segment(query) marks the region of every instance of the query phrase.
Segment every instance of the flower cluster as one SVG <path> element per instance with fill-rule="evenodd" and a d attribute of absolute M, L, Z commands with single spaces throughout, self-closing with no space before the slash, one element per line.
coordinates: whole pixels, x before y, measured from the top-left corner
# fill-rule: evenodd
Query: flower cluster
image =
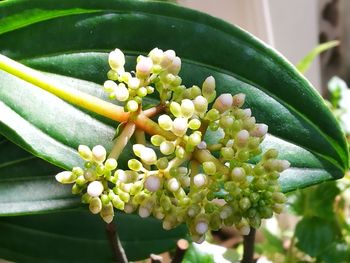
<path fill-rule="evenodd" d="M 120 49 L 116 49 L 109 54 L 109 64 L 111 68 L 107 75 L 109 80 L 104 83 L 104 89 L 109 95 L 110 99 L 116 99 L 121 102 L 125 102 L 125 110 L 129 112 L 136 112 L 142 103 L 142 98 L 154 92 L 154 85 L 159 93 L 160 101 L 164 102 L 170 98 L 172 91 L 179 88 L 182 80 L 178 75 L 181 67 L 181 62 L 180 58 L 176 56 L 175 52 L 171 50 L 164 51 L 155 47 L 147 56 L 138 56 L 136 68 L 134 72 L 126 72 L 124 67 L 125 63 L 125 55 Z"/>
<path fill-rule="evenodd" d="M 110 96 L 126 102 L 126 111 L 137 111 L 127 105 L 133 100 L 137 105 L 137 109 L 142 109 L 140 92 L 142 88 L 153 92 L 151 85 L 156 89 L 160 97 L 160 103 L 166 106 L 158 118 L 158 125 L 164 132 L 150 137 L 151 148 L 141 142 L 133 145 L 134 158 L 128 161 L 128 170 L 118 169 L 116 160 L 112 158 L 106 159 L 106 150 L 101 146 L 96 146 L 91 150 L 86 146 L 79 146 L 79 154 L 86 161 L 84 169 L 76 167 L 71 171 L 66 171 L 57 175 L 56 179 L 62 183 L 74 183 L 72 191 L 76 194 L 82 194 L 83 203 L 88 203 L 92 213 L 99 213 L 106 222 L 111 222 L 114 215 L 113 207 L 128 213 L 136 212 L 142 217 L 153 216 L 163 221 L 163 229 L 171 229 L 184 222 L 188 225 L 193 241 L 202 242 L 207 231 L 219 229 L 223 226 L 234 226 L 243 234 L 249 234 L 250 227 L 259 228 L 262 219 L 269 218 L 275 213 L 280 213 L 286 200 L 280 188 L 278 181 L 280 173 L 289 167 L 289 161 L 277 160 L 278 152 L 272 148 L 262 153 L 261 144 L 268 130 L 267 125 L 256 122 L 250 109 L 243 107 L 245 100 L 245 94 L 222 94 L 216 98 L 215 79 L 211 76 L 204 80 L 202 87 L 194 86 L 187 88 L 181 84 L 181 78 L 177 76 L 182 62 L 171 49 L 164 52 L 156 48 L 147 57 L 139 56 L 134 77 L 124 71 L 125 57 L 118 48 L 110 54 L 109 62 L 112 69 L 108 74 L 110 79 L 103 85 Z M 209 129 L 216 141 L 211 144 L 205 142 L 205 134 Z M 125 88 L 125 97 L 121 98 L 120 88 Z M 110 80 L 118 80 L 119 84 Z M 260 156 L 260 161 L 254 162 Z"/>

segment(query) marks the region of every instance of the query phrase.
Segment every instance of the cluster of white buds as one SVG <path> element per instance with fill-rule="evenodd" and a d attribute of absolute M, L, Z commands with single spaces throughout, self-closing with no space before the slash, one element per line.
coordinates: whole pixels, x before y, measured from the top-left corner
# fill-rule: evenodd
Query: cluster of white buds
<path fill-rule="evenodd" d="M 153 216 L 163 221 L 163 229 L 171 229 L 183 223 L 187 224 L 194 241 L 201 242 L 205 239 L 205 234 L 211 230 L 217 230 L 224 226 L 234 226 L 244 235 L 249 234 L 250 227 L 259 228 L 262 219 L 269 218 L 275 213 L 280 213 L 286 200 L 280 188 L 278 181 L 280 173 L 289 167 L 289 161 L 278 160 L 278 151 L 271 149 L 262 154 L 261 144 L 268 130 L 267 125 L 257 123 L 250 109 L 242 108 L 245 102 L 245 95 L 241 93 L 236 95 L 222 94 L 216 98 L 216 85 L 214 77 L 210 76 L 204 80 L 202 87 L 194 86 L 187 88 L 181 84 L 181 79 L 178 75 L 181 67 L 181 61 L 172 50 L 163 51 L 155 47 L 147 57 L 138 56 L 135 75 L 124 71 L 125 58 L 123 53 L 118 49 L 110 53 L 109 62 L 112 69 L 108 74 L 109 80 L 105 82 L 104 87 L 111 97 L 126 102 L 126 111 L 136 112 L 141 106 L 142 98 L 153 91 L 152 84 L 158 90 L 160 102 L 165 109 L 158 118 L 158 123 L 161 129 L 172 134 L 175 139 L 171 141 L 159 134 L 151 136 L 150 141 L 153 148 L 140 144 L 133 144 L 133 151 L 136 157 L 128 161 L 128 170 L 117 169 L 117 161 L 113 159 L 106 159 L 106 152 L 102 146 L 96 146 L 91 150 L 86 146 L 79 146 L 79 154 L 86 162 L 84 168 L 78 168 L 58 174 L 55 178 L 62 183 L 73 183 L 73 193 L 82 194 L 83 203 L 89 203 L 91 212 L 100 214 L 107 223 L 113 219 L 113 207 L 128 213 L 136 212 L 142 217 Z M 207 144 L 203 139 L 208 128 L 219 137 L 213 144 Z M 198 163 L 197 156 L 209 151 L 213 154 L 211 159 L 202 158 Z M 262 155 L 260 161 L 254 165 L 251 161 Z"/>
<path fill-rule="evenodd" d="M 116 49 L 109 54 L 109 64 L 111 68 L 107 75 L 108 79 L 104 84 L 104 89 L 109 95 L 109 97 L 125 103 L 125 110 L 129 112 L 136 112 L 140 107 L 143 98 L 149 94 L 153 93 L 155 87 L 158 91 L 162 102 L 164 102 L 170 98 L 173 90 L 177 90 L 181 84 L 181 79 L 178 75 L 181 68 L 181 62 L 180 58 L 176 56 L 175 52 L 171 50 L 164 51 L 155 47 L 147 56 L 138 55 L 135 71 L 127 72 L 124 67 L 125 63 L 125 55 L 120 49 Z"/>

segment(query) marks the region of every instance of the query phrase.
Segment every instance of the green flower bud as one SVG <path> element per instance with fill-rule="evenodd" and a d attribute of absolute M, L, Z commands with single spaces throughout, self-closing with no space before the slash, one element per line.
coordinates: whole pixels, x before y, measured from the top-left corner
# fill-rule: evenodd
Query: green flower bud
<path fill-rule="evenodd" d="M 214 77 L 210 76 L 211 77 L 207 77 L 205 81 L 203 82 L 202 89 L 202 93 L 204 97 L 208 100 L 208 103 L 210 103 L 214 100 L 216 96 L 215 85 L 215 81 Z"/>
<path fill-rule="evenodd" d="M 180 184 L 176 178 L 172 178 L 170 179 L 169 179 L 167 183 L 167 188 L 170 190 L 168 191 L 174 192 L 178 191 L 180 188 Z"/>
<path fill-rule="evenodd" d="M 150 86 L 148 86 L 146 87 L 147 91 L 147 94 L 152 94 L 154 92 L 154 88 Z"/>
<path fill-rule="evenodd" d="M 130 170 L 125 171 L 118 169 L 115 173 L 114 177 L 115 176 L 119 182 L 126 183 L 131 183 L 136 181 L 138 177 L 138 173 L 134 171 L 130 171 Z"/>
<path fill-rule="evenodd" d="M 160 204 L 162 208 L 166 211 L 169 211 L 170 210 L 172 205 L 171 202 L 170 198 L 167 196 L 163 194 L 160 199 Z"/>
<path fill-rule="evenodd" d="M 208 113 L 207 113 L 205 118 L 209 120 L 210 121 L 215 121 L 219 119 L 220 118 L 220 114 L 218 110 L 216 109 L 210 109 L 212 110 L 208 111 Z"/>
<path fill-rule="evenodd" d="M 83 194 L 81 199 L 82 201 L 82 203 L 87 204 L 89 204 L 92 198 L 88 193 L 84 193 L 86 194 Z"/>
<path fill-rule="evenodd" d="M 250 228 L 249 224 L 246 220 L 242 219 L 240 223 L 236 224 L 236 227 L 240 234 L 244 235 L 248 235 L 250 232 Z"/>
<path fill-rule="evenodd" d="M 82 174 L 81 176 L 79 176 L 76 180 L 76 184 L 80 187 L 84 186 L 87 182 Z"/>
<path fill-rule="evenodd" d="M 118 86 L 115 82 L 111 80 L 107 80 L 106 82 L 105 80 L 103 87 L 104 87 L 104 91 L 108 93 L 111 93 L 115 91 L 115 90 Z"/>
<path fill-rule="evenodd" d="M 89 210 L 94 214 L 98 214 L 102 209 L 102 203 L 99 197 L 94 197 L 92 198 L 91 199 L 89 205 Z"/>
<path fill-rule="evenodd" d="M 147 89 L 148 88 L 142 87 L 137 90 L 137 95 L 140 97 L 144 97 L 148 94 Z"/>
<path fill-rule="evenodd" d="M 210 175 L 214 175 L 216 172 L 216 164 L 215 166 L 214 162 L 208 161 L 209 162 L 205 162 L 201 165 L 203 165 L 203 169 L 206 174 Z"/>
<path fill-rule="evenodd" d="M 195 130 L 199 129 L 201 125 L 201 121 L 197 119 L 193 119 L 189 122 L 188 126 L 190 129 Z"/>
<path fill-rule="evenodd" d="M 55 177 L 55 179 L 59 182 L 63 184 L 70 184 L 75 182 L 76 178 L 77 178 L 75 174 L 70 171 L 65 171 L 58 173 Z"/>
<path fill-rule="evenodd" d="M 179 146 L 177 146 L 176 149 L 175 154 L 177 158 L 182 159 L 183 159 L 185 155 L 185 151 L 183 147 Z"/>
<path fill-rule="evenodd" d="M 168 167 L 168 163 L 169 163 L 167 158 L 165 157 L 158 159 L 156 165 L 159 170 L 163 170 L 167 168 Z"/>
<path fill-rule="evenodd" d="M 257 216 L 250 218 L 248 220 L 250 226 L 257 229 L 258 228 L 261 226 L 261 220 L 260 216 L 257 215 Z"/>
<path fill-rule="evenodd" d="M 79 145 L 78 150 L 80 157 L 86 161 L 91 161 L 92 159 L 92 153 L 89 147 L 85 145 Z"/>
<path fill-rule="evenodd" d="M 159 125 L 163 130 L 167 130 L 167 131 L 172 129 L 173 123 L 170 117 L 169 116 L 164 114 L 164 115 L 159 116 L 158 121 Z"/>
<path fill-rule="evenodd" d="M 217 131 L 219 127 L 218 123 L 214 122 L 211 122 L 209 125 L 209 129 L 213 131 Z"/>
<path fill-rule="evenodd" d="M 194 105 L 192 101 L 188 99 L 183 99 L 181 103 L 181 112 L 183 117 L 187 118 L 191 118 L 194 113 L 195 110 Z"/>
<path fill-rule="evenodd" d="M 248 210 L 251 206 L 251 203 L 249 199 L 250 198 L 244 197 L 239 200 L 239 204 L 240 208 L 244 211 Z"/>
<path fill-rule="evenodd" d="M 131 195 L 135 195 L 141 191 L 142 191 L 143 187 L 143 183 L 142 181 L 138 181 L 134 183 L 133 183 L 131 187 L 130 192 Z"/>
<path fill-rule="evenodd" d="M 112 222 L 114 217 L 114 211 L 112 203 L 109 202 L 109 203 L 102 206 L 102 211 L 101 209 L 100 215 L 104 221 L 108 224 Z"/>
<path fill-rule="evenodd" d="M 222 116 L 220 119 L 219 123 L 220 127 L 222 127 L 224 129 L 228 129 L 232 127 L 234 121 L 233 117 L 229 116 Z"/>
<path fill-rule="evenodd" d="M 271 208 L 267 207 L 262 207 L 260 208 L 259 209 L 259 213 L 261 218 L 265 218 L 267 219 L 272 217 L 273 215 L 273 210 Z"/>
<path fill-rule="evenodd" d="M 107 205 L 111 201 L 108 195 L 106 194 L 102 194 L 100 198 L 103 205 Z"/>
<path fill-rule="evenodd" d="M 116 170 L 117 165 L 117 161 L 113 158 L 108 158 L 105 163 L 105 169 L 109 170 L 110 171 L 114 170 L 115 168 Z"/>
<path fill-rule="evenodd" d="M 94 170 L 90 168 L 91 169 L 87 169 L 84 173 L 84 178 L 88 181 L 93 181 L 97 179 L 97 175 L 95 171 L 96 170 Z"/>
<path fill-rule="evenodd" d="M 173 142 L 165 141 L 163 141 L 160 145 L 160 149 L 161 153 L 165 155 L 169 155 L 173 153 L 175 150 L 175 146 Z"/>
<path fill-rule="evenodd" d="M 96 167 L 96 172 L 98 176 L 102 176 L 105 172 L 105 166 L 102 164 L 98 164 Z"/>
<path fill-rule="evenodd" d="M 170 110 L 172 114 L 176 117 L 178 117 L 182 116 L 182 109 L 179 103 L 173 101 L 173 102 L 170 103 Z"/>
<path fill-rule="evenodd" d="M 201 132 L 197 132 L 199 131 L 192 133 L 189 137 L 188 142 L 190 145 L 194 147 L 198 145 L 201 141 Z"/>
<path fill-rule="evenodd" d="M 130 198 L 130 194 L 120 190 L 118 191 L 118 195 L 123 202 L 125 203 L 129 202 Z"/>
<path fill-rule="evenodd" d="M 272 200 L 276 203 L 282 204 L 286 202 L 287 200 L 286 196 L 282 193 L 280 192 L 276 192 L 272 194 Z"/>
<path fill-rule="evenodd" d="M 128 162 L 128 166 L 131 170 L 136 171 L 140 171 L 143 167 L 142 163 L 139 161 L 135 159 L 130 159 Z"/>
<path fill-rule="evenodd" d="M 231 160 L 234 156 L 234 150 L 232 148 L 228 147 L 222 147 L 220 152 L 222 156 L 225 160 Z"/>
<path fill-rule="evenodd" d="M 208 102 L 206 98 L 202 96 L 196 96 L 194 100 L 193 101 L 195 109 L 198 114 L 203 114 L 207 111 L 208 107 Z"/>
<path fill-rule="evenodd" d="M 158 146 L 159 147 L 162 142 L 166 140 L 165 139 L 163 136 L 159 135 L 153 135 L 151 138 L 151 142 L 154 146 Z"/>
<path fill-rule="evenodd" d="M 139 106 L 138 103 L 134 100 L 129 100 L 126 105 L 127 110 L 130 112 L 135 112 L 137 111 Z"/>
<path fill-rule="evenodd" d="M 231 172 L 231 176 L 232 180 L 236 182 L 240 182 L 244 181 L 246 177 L 245 176 L 245 170 L 243 168 L 239 167 L 235 167 Z"/>
<path fill-rule="evenodd" d="M 220 216 L 218 212 L 213 212 L 215 213 L 211 214 L 209 224 L 210 229 L 216 231 L 220 229 L 222 223 L 221 220 Z"/>
<path fill-rule="evenodd" d="M 189 217 L 193 218 L 199 214 L 201 210 L 201 207 L 197 204 L 193 204 L 188 208 L 187 213 Z"/>
<path fill-rule="evenodd" d="M 283 204 L 273 204 L 272 208 L 275 213 L 279 214 L 283 212 L 284 206 Z"/>

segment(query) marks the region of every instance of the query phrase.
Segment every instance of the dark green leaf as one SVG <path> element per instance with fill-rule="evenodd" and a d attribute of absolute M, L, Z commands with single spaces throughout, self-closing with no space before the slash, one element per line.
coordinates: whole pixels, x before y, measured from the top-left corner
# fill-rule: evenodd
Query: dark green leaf
<path fill-rule="evenodd" d="M 323 262 L 328 263 L 343 263 L 350 262 L 350 248 L 348 244 L 338 242 L 340 243 L 332 243 L 332 244 L 327 250 L 322 253 L 319 258 L 321 258 Z"/>
<path fill-rule="evenodd" d="M 113 260 L 111 251 L 105 233 L 105 224 L 99 217 L 92 215 L 86 211 L 73 211 L 44 215 L 36 215 L 13 217 L 4 217 L 0 218 L 0 254 L 2 258 L 17 262 L 43 262 L 43 258 L 47 262 L 112 262 Z M 136 215 L 118 214 L 115 218 L 115 222 L 124 248 L 129 260 L 137 260 L 148 258 L 151 253 L 160 253 L 173 248 L 177 240 L 183 237 L 186 231 L 184 225 L 173 230 L 169 231 L 162 230 L 161 222 L 153 218 L 141 219 Z"/>
<path fill-rule="evenodd" d="M 338 232 L 333 222 L 321 218 L 315 217 L 304 217 L 297 225 L 295 232 L 295 234 L 298 240 L 297 245 L 298 248 L 313 257 L 316 257 L 320 255 L 333 245 L 331 244 L 336 240 L 338 236 Z"/>
<path fill-rule="evenodd" d="M 102 98 L 107 99 L 100 86 L 106 78 L 108 52 L 118 46 L 129 55 L 127 64 L 129 68 L 135 63 L 136 54 L 144 54 L 156 46 L 163 49 L 174 49 L 183 60 L 182 74 L 185 85 L 200 84 L 208 75 L 213 75 L 217 81 L 218 93 L 229 92 L 233 93 L 243 92 L 247 94 L 246 106 L 251 108 L 258 121 L 268 123 L 270 135 L 266 139 L 264 147 L 275 147 L 281 152 L 280 157 L 288 159 L 293 167 L 281 175 L 281 183 L 284 191 L 289 191 L 328 180 L 341 177 L 348 166 L 348 153 L 344 137 L 336 121 L 318 94 L 293 66 L 273 50 L 242 30 L 209 16 L 171 4 L 148 1 L 84 0 L 73 1 L 69 0 L 56 1 L 50 0 L 14 0 L 0 3 L 0 52 L 39 70 L 50 72 L 49 76 L 67 85 Z M 70 168 L 81 163 L 75 150 L 79 144 L 93 145 L 102 144 L 110 150 L 116 124 L 95 115 L 72 106 L 52 95 L 5 73 L 0 72 L 0 132 L 35 155 L 64 168 Z M 131 154 L 128 147 L 118 163 L 125 164 Z"/>

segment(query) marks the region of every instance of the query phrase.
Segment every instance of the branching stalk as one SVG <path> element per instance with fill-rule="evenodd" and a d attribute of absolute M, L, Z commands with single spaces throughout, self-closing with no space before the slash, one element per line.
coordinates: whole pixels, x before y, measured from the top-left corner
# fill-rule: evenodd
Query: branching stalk
<path fill-rule="evenodd" d="M 117 231 L 116 225 L 113 222 L 106 225 L 106 231 L 109 242 L 114 255 L 114 262 L 119 263 L 128 263 L 128 261 L 126 255 L 119 238 Z"/>
<path fill-rule="evenodd" d="M 128 122 L 125 126 L 121 133 L 116 139 L 113 146 L 112 150 L 109 155 L 110 158 L 118 159 L 119 156 L 123 150 L 133 134 L 134 134 L 135 130 L 135 124 L 131 122 Z"/>

